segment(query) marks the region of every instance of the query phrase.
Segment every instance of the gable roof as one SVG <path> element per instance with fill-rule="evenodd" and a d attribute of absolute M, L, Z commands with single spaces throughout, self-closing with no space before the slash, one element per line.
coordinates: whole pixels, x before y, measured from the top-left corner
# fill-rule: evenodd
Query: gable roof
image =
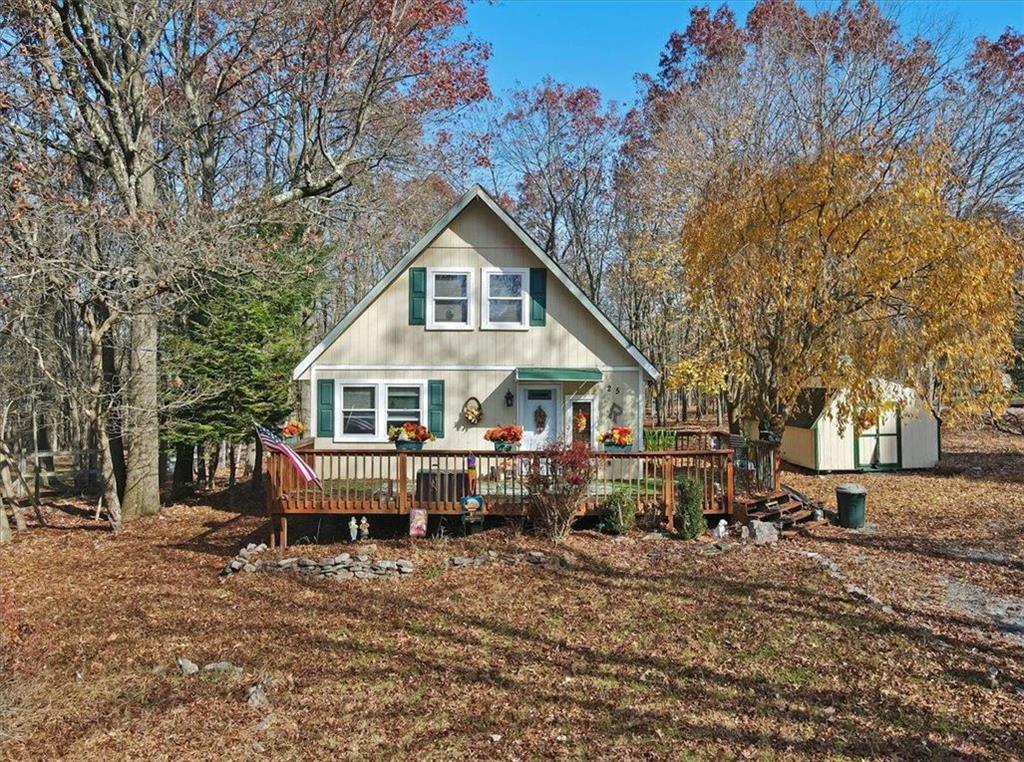
<path fill-rule="evenodd" d="M 480 199 L 516 236 L 523 244 L 583 305 L 588 311 L 627 351 L 652 379 L 657 379 L 660 374 L 651 362 L 574 282 L 565 271 L 538 246 L 529 235 L 480 185 L 476 184 L 464 193 L 460 198 L 401 259 L 388 272 L 382 280 L 359 301 L 329 333 L 309 352 L 293 371 L 293 379 L 299 379 L 313 363 L 412 263 L 453 221 L 473 200 Z"/>

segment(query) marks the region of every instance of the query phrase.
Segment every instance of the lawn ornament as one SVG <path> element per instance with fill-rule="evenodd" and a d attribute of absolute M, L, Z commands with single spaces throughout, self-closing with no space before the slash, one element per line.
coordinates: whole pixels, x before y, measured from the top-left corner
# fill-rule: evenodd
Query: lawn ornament
<path fill-rule="evenodd" d="M 357 541 L 358 537 L 359 526 L 357 522 L 355 517 L 353 516 L 348 523 L 348 525 L 350 536 L 350 540 L 353 542 Z"/>
<path fill-rule="evenodd" d="M 717 527 L 712 531 L 714 536 L 719 539 L 724 539 L 727 535 L 728 531 L 728 527 L 726 519 L 721 519 L 718 523 Z"/>
<path fill-rule="evenodd" d="M 369 522 L 365 516 L 361 518 L 359 525 L 360 534 L 361 540 L 368 540 L 370 537 L 370 529 Z"/>

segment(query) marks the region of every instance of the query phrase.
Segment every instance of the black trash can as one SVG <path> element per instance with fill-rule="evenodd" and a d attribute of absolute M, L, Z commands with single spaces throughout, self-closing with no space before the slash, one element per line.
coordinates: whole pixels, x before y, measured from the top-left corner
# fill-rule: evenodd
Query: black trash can
<path fill-rule="evenodd" d="M 841 527 L 854 529 L 863 528 L 865 521 L 866 487 L 856 483 L 846 483 L 836 486 L 836 493 L 839 521 Z"/>

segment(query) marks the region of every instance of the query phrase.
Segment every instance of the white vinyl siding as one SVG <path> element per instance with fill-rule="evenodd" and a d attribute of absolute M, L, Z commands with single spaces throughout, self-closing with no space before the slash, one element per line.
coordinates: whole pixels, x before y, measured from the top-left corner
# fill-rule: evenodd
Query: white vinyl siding
<path fill-rule="evenodd" d="M 482 282 L 481 307 L 482 315 L 481 328 L 485 329 L 524 330 L 528 329 L 529 308 L 529 268 L 482 268 Z"/>

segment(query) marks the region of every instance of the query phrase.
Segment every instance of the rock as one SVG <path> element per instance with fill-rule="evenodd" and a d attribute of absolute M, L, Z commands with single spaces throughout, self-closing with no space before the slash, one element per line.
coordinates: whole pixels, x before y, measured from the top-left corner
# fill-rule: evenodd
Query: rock
<path fill-rule="evenodd" d="M 176 658 L 176 663 L 182 674 L 187 676 L 195 674 L 199 671 L 199 666 L 185 657 L 180 656 Z"/>
<path fill-rule="evenodd" d="M 349 553 L 341 553 L 333 559 L 336 565 L 345 565 L 351 561 L 351 557 Z"/>
<path fill-rule="evenodd" d="M 288 568 L 293 566 L 297 564 L 298 559 L 293 557 L 291 558 L 285 558 L 278 560 L 277 565 L 281 568 Z"/>
<path fill-rule="evenodd" d="M 204 671 L 228 674 L 235 677 L 241 676 L 243 672 L 243 668 L 228 661 L 218 661 L 206 664 L 203 668 Z"/>
<path fill-rule="evenodd" d="M 261 708 L 265 706 L 269 703 L 265 690 L 260 682 L 249 688 L 247 703 L 251 708 Z"/>
<path fill-rule="evenodd" d="M 468 565 L 471 561 L 469 558 L 461 556 L 457 556 L 450 559 L 453 566 L 457 566 L 456 567 Z"/>
<path fill-rule="evenodd" d="M 370 554 L 371 555 L 377 553 L 377 546 L 374 544 L 369 544 L 361 547 L 361 551 L 366 554 Z"/>
<path fill-rule="evenodd" d="M 742 525 L 740 529 L 740 541 L 748 541 L 750 538 L 750 530 L 746 525 Z"/>
<path fill-rule="evenodd" d="M 356 556 L 356 559 L 361 563 L 367 563 L 370 561 L 370 557 L 364 553 Z"/>
<path fill-rule="evenodd" d="M 237 556 L 238 558 L 247 559 L 250 557 L 250 549 L 243 548 L 238 552 Z"/>
<path fill-rule="evenodd" d="M 353 578 L 354 574 L 347 570 L 342 570 L 337 573 L 336 579 L 341 580 L 348 580 Z"/>
<path fill-rule="evenodd" d="M 251 573 L 255 572 L 257 569 L 256 565 L 250 563 L 244 564 L 243 570 L 244 572 Z"/>
<path fill-rule="evenodd" d="M 322 558 L 317 562 L 317 566 L 324 568 L 333 566 L 335 562 L 333 557 L 326 558 Z"/>
<path fill-rule="evenodd" d="M 754 519 L 748 522 L 747 527 L 751 539 L 755 545 L 775 544 L 779 538 L 778 530 L 773 524 Z"/>
<path fill-rule="evenodd" d="M 577 561 L 576 556 L 571 553 L 564 552 L 559 556 L 559 560 L 562 565 L 568 567 L 572 567 L 576 565 Z"/>
<path fill-rule="evenodd" d="M 298 566 L 306 568 L 313 567 L 317 565 L 315 561 L 307 557 L 303 557 L 298 559 Z"/>
<path fill-rule="evenodd" d="M 371 573 L 364 571 L 357 571 L 353 573 L 356 579 L 367 579 L 373 576 Z"/>
<path fill-rule="evenodd" d="M 538 551 L 530 551 L 527 556 L 527 560 L 535 564 L 539 564 L 544 562 L 546 558 L 545 553 Z"/>
<path fill-rule="evenodd" d="M 397 569 L 397 563 L 392 560 L 382 559 L 377 562 L 378 568 L 385 570 Z"/>
<path fill-rule="evenodd" d="M 239 571 L 246 565 L 246 561 L 243 559 L 234 558 L 229 564 L 229 568 L 233 571 Z"/>
<path fill-rule="evenodd" d="M 643 535 L 641 539 L 648 541 L 655 540 L 664 540 L 668 539 L 668 534 L 663 532 L 657 531 L 653 531 Z"/>

